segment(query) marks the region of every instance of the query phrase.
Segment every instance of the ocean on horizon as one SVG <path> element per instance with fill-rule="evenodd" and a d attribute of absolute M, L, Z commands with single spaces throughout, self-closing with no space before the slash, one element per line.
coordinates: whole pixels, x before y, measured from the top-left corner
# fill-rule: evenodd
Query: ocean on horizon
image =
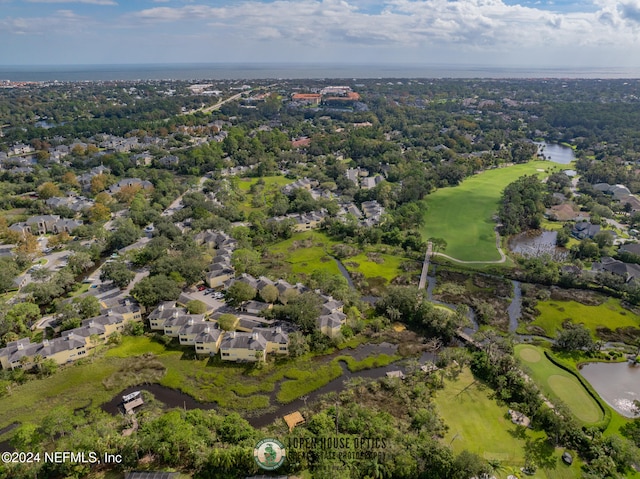
<path fill-rule="evenodd" d="M 563 68 L 559 67 L 547 68 L 507 68 L 478 65 L 412 65 L 392 64 L 388 65 L 342 64 L 269 64 L 265 63 L 243 64 L 234 64 L 138 64 L 116 65 L 36 65 L 0 66 L 0 80 L 45 82 L 137 80 L 242 80 L 269 79 L 315 79 L 420 78 L 494 78 L 498 79 L 515 78 L 522 79 L 529 78 L 640 79 L 640 68 Z"/>

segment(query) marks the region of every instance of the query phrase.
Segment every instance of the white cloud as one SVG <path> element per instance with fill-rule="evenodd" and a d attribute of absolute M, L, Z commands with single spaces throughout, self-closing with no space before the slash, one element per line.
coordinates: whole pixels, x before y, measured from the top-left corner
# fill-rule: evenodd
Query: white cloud
<path fill-rule="evenodd" d="M 86 30 L 94 22 L 90 19 L 76 14 L 70 10 L 58 10 L 54 14 L 44 17 L 31 17 L 27 18 L 19 17 L 15 18 L 9 17 L 0 19 L 0 32 L 6 32 L 19 35 L 27 34 L 32 35 L 58 34 L 73 35 Z"/>
<path fill-rule="evenodd" d="M 94 5 L 115 6 L 119 4 L 113 0 L 25 0 L 26 2 L 31 3 L 46 3 L 50 4 L 71 3 L 89 4 Z"/>
<path fill-rule="evenodd" d="M 196 5 L 151 8 L 132 14 L 136 19 L 150 24 L 164 22 L 188 22 L 191 26 L 204 21 L 218 29 L 226 27 L 227 33 L 241 38 L 272 39 L 277 38 L 313 45 L 347 42 L 351 44 L 376 45 L 383 43 L 404 47 L 415 47 L 448 44 L 463 44 L 471 48 L 493 48 L 499 50 L 522 46 L 538 46 L 605 45 L 613 43 L 631 45 L 637 43 L 636 27 L 640 27 L 640 0 L 625 0 L 603 4 L 598 12 L 556 12 L 518 5 L 507 5 L 501 0 L 387 0 L 381 13 L 371 14 L 359 9 L 373 4 L 364 0 L 353 0 L 349 2 L 341 0 L 278 0 L 268 3 L 253 1 L 233 3 L 223 7 Z"/>

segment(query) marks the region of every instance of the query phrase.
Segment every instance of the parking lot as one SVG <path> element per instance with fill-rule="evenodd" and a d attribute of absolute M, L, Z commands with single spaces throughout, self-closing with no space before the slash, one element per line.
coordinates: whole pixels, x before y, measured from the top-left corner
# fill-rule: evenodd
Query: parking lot
<path fill-rule="evenodd" d="M 204 291 L 186 292 L 182 294 L 190 299 L 199 300 L 206 304 L 215 311 L 227 307 L 226 304 L 222 298 L 218 299 L 213 298 L 211 294 L 205 294 L 206 290 L 202 290 Z"/>

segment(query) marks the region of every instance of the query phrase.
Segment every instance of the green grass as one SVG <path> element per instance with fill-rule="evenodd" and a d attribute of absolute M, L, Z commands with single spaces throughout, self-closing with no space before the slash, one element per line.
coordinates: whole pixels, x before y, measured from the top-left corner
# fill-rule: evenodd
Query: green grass
<path fill-rule="evenodd" d="M 391 282 L 393 279 L 402 274 L 400 267 L 405 258 L 387 254 L 378 254 L 383 261 L 382 263 L 377 263 L 369 259 L 366 252 L 343 260 L 343 263 L 348 270 L 362 273 L 367 278 L 380 277 L 384 278 L 387 282 Z M 348 264 L 352 262 L 358 263 L 357 268 Z"/>
<path fill-rule="evenodd" d="M 116 347 L 107 351 L 105 355 L 107 357 L 112 357 L 125 358 L 141 354 L 141 352 L 157 354 L 164 353 L 166 350 L 164 346 L 157 342 L 153 341 L 150 337 L 144 336 L 126 336 L 128 337 L 123 337 L 121 343 Z"/>
<path fill-rule="evenodd" d="M 334 274 L 340 275 L 341 274 L 336 263 L 326 251 L 336 242 L 323 233 L 314 231 L 295 233 L 290 239 L 277 243 L 270 248 L 270 252 L 274 254 L 282 255 L 285 261 L 291 264 L 291 272 L 299 274 L 310 274 L 314 271 L 321 270 Z M 301 243 L 310 240 L 313 246 L 303 246 Z M 300 244 L 296 247 L 295 242 Z"/>
<path fill-rule="evenodd" d="M 337 361 L 332 361 L 331 363 L 321 366 L 317 366 L 310 370 L 302 370 L 291 369 L 285 375 L 292 380 L 286 381 L 281 385 L 280 390 L 276 396 L 278 402 L 286 404 L 327 384 L 332 380 L 342 376 L 342 370 Z"/>
<path fill-rule="evenodd" d="M 380 354 L 380 355 L 367 358 L 359 361 L 350 356 L 339 356 L 334 359 L 336 361 L 345 361 L 350 372 L 355 372 L 363 370 L 386 366 L 402 358 L 400 355 L 394 355 Z"/>
<path fill-rule="evenodd" d="M 544 394 L 552 402 L 558 399 L 565 403 L 579 421 L 585 424 L 592 424 L 603 419 L 604 415 L 597 403 L 588 393 L 576 377 L 553 364 L 544 354 L 544 349 L 535 346 L 522 344 L 515 347 L 515 354 L 521 361 L 525 369 Z"/>
<path fill-rule="evenodd" d="M 623 327 L 640 327 L 640 317 L 622 307 L 619 299 L 611 298 L 597 306 L 589 306 L 573 301 L 540 301 L 536 307 L 542 313 L 530 324 L 542 328 L 548 337 L 554 337 L 561 328 L 564 321 L 568 319 L 574 323 L 581 323 L 592 332 L 593 337 L 596 338 L 596 327 L 606 327 L 612 330 Z"/>
<path fill-rule="evenodd" d="M 492 218 L 498 209 L 498 203 L 502 192 L 506 186 L 525 174 L 546 174 L 536 170 L 553 168 L 554 164 L 546 161 L 533 161 L 528 163 L 486 171 L 465 180 L 457 187 L 440 189 L 426 198 L 427 208 L 425 215 L 425 224 L 422 229 L 423 238 L 436 237 L 444 238 L 448 244 L 445 253 L 460 260 L 485 261 L 500 260 L 499 254 L 495 246 L 495 223 Z"/>
<path fill-rule="evenodd" d="M 260 178 L 264 181 L 265 185 L 264 186 L 265 190 L 269 190 L 272 186 L 282 187 L 293 182 L 294 181 L 283 176 L 273 176 L 271 177 L 266 177 Z M 244 192 L 249 192 L 251 186 L 257 183 L 261 179 L 259 178 L 241 178 L 238 183 L 239 189 Z"/>
<path fill-rule="evenodd" d="M 557 479 L 571 479 L 579 476 L 580 466 L 574 462 L 573 466 L 567 467 L 560 460 L 561 451 L 552 449 L 545 439 L 545 433 L 522 428 L 515 425 L 506 416 L 508 407 L 497 403 L 492 397 L 492 391 L 473 377 L 469 370 L 465 368 L 455 381 L 446 380 L 444 389 L 438 392 L 435 399 L 438 412 L 449 428 L 443 440 L 444 444 L 450 444 L 455 453 L 467 450 L 487 459 L 498 459 L 503 467 L 495 475 L 504 478 L 509 474 L 517 473 L 521 478 L 519 468 L 524 466 L 526 442 L 531 441 L 539 455 L 544 457 L 546 467 L 541 467 L 535 477 Z"/>

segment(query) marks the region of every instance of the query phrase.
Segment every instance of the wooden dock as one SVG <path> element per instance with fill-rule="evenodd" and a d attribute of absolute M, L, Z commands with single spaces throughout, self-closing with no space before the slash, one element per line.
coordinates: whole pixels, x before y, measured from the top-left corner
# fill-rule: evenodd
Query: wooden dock
<path fill-rule="evenodd" d="M 418 290 L 425 289 L 426 285 L 429 265 L 432 252 L 432 242 L 427 242 L 427 248 L 424 261 L 418 288 Z"/>

